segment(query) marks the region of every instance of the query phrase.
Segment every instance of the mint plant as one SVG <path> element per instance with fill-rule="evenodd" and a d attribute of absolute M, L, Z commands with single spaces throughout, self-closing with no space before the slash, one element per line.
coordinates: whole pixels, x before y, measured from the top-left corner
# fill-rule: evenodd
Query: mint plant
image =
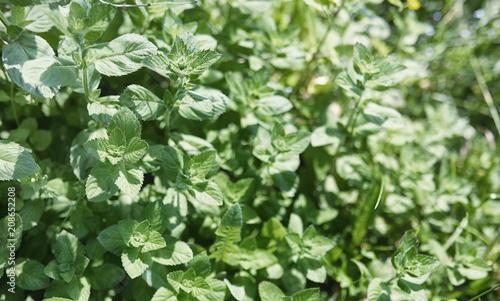
<path fill-rule="evenodd" d="M 57 301 L 118 300 L 236 300 L 241 301 L 316 300 L 497 300 L 499 283 L 500 228 L 500 178 L 498 96 L 499 54 L 492 50 L 500 37 L 498 27 L 500 8 L 495 0 L 442 2 L 436 0 L 284 1 L 243 0 L 190 2 L 71 0 L 0 0 L 0 32 L 2 60 L 0 74 L 0 201 L 0 279 L 0 299 Z"/>

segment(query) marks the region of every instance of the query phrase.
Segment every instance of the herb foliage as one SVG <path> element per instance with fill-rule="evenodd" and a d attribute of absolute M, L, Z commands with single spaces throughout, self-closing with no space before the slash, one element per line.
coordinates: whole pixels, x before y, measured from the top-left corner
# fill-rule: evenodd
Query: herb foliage
<path fill-rule="evenodd" d="M 0 191 L 16 186 L 16 231 L 8 237 L 9 215 L 0 220 L 0 276 L 6 280 L 10 252 L 6 240 L 15 238 L 16 295 L 9 294 L 5 280 L 0 286 L 0 298 L 10 300 L 170 300 L 288 300 L 467 300 L 498 300 L 500 244 L 500 157 L 498 104 L 500 71 L 498 51 L 493 51 L 499 38 L 500 6 L 497 1 L 303 0 L 208 0 L 195 4 L 120 8 L 91 0 L 0 0 L 2 67 L 0 74 Z M 124 2 L 130 5 L 146 3 L 140 0 Z"/>

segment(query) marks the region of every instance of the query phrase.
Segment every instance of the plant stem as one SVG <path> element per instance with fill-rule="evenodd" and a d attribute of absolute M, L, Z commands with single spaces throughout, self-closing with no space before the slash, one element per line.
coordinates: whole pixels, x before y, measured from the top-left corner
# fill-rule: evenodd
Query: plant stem
<path fill-rule="evenodd" d="M 168 144 L 170 137 L 170 115 L 171 113 L 169 109 L 167 107 L 167 110 L 165 114 L 165 129 L 166 143 L 168 146 Z"/>
<path fill-rule="evenodd" d="M 7 27 L 11 25 L 11 23 L 5 18 L 4 14 L 0 11 L 0 22 L 3 23 L 4 26 Z"/>
<path fill-rule="evenodd" d="M 478 60 L 475 56 L 470 56 L 469 60 L 474 72 L 476 79 L 485 101 L 488 106 L 492 118 L 493 118 L 497 131 L 497 135 L 500 135 L 500 118 L 497 110 L 496 110 L 492 96 L 489 90 L 484 77 L 481 71 L 480 66 Z"/>
<path fill-rule="evenodd" d="M 12 109 L 15 121 L 17 126 L 19 127 L 19 121 L 16 109 L 16 104 L 14 100 L 15 97 L 14 92 L 15 86 L 13 82 L 11 82 L 10 97 L 10 98 L 12 105 Z"/>
<path fill-rule="evenodd" d="M 498 284 L 494 286 L 482 293 L 468 300 L 468 301 L 472 301 L 477 300 L 484 295 L 485 295 L 499 287 L 500 287 L 500 284 Z"/>
<path fill-rule="evenodd" d="M 85 64 L 83 70 L 83 81 L 84 91 L 88 101 L 89 99 L 90 101 L 90 94 L 91 94 L 89 89 L 88 76 L 87 67 Z"/>

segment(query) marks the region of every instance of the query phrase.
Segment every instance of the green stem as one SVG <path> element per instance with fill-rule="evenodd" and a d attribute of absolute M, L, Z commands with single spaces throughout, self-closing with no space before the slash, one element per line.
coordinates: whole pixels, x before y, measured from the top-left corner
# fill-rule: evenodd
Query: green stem
<path fill-rule="evenodd" d="M 83 81 L 84 91 L 88 101 L 89 99 L 90 101 L 90 94 L 91 94 L 89 89 L 88 76 L 87 67 L 88 66 L 84 65 L 83 70 Z"/>
<path fill-rule="evenodd" d="M 169 109 L 167 107 L 167 110 L 165 114 L 165 129 L 166 143 L 168 146 L 168 144 L 170 137 L 170 115 L 171 113 Z"/>
<path fill-rule="evenodd" d="M 4 26 L 7 27 L 11 25 L 11 23 L 5 18 L 4 14 L 0 11 L 0 22 L 3 23 Z"/>
<path fill-rule="evenodd" d="M 480 299 L 480 297 L 481 297 L 489 293 L 499 287 L 500 287 L 500 284 L 498 284 L 494 286 L 482 293 L 468 300 L 468 301 L 472 301 Z"/>
<path fill-rule="evenodd" d="M 12 104 L 12 109 L 15 121 L 17 126 L 19 127 L 19 119 L 17 113 L 15 100 L 15 85 L 12 81 L 11 84 L 10 95 L 10 99 Z"/>
<path fill-rule="evenodd" d="M 474 72 L 476 79 L 485 101 L 488 106 L 491 116 L 493 119 L 497 130 L 497 134 L 500 135 L 500 118 L 498 112 L 495 107 L 493 99 L 480 68 L 480 65 L 477 58 L 474 56 L 470 56 L 469 60 Z"/>

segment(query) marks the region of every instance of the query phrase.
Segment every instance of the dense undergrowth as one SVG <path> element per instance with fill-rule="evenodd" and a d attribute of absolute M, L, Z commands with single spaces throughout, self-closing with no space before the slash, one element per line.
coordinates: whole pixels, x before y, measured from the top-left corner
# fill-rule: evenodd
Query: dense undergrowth
<path fill-rule="evenodd" d="M 299 0 L 205 0 L 192 4 L 121 8 L 91 0 L 0 0 L 2 67 L 0 71 L 0 184 L 2 211 L 0 225 L 0 300 L 265 300 L 465 300 L 498 300 L 500 241 L 500 159 L 498 106 L 500 71 L 500 5 L 499 1 Z"/>

